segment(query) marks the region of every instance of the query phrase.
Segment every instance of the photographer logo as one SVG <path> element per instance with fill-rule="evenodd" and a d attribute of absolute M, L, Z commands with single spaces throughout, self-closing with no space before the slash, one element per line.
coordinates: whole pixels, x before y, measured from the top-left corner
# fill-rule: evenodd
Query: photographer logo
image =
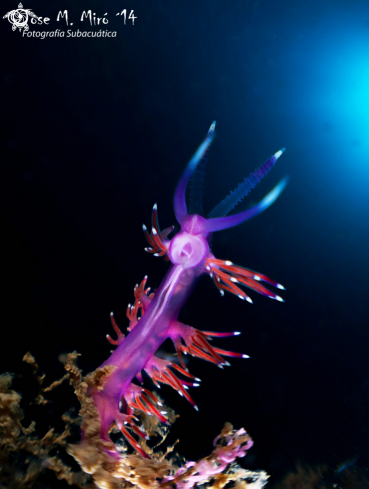
<path fill-rule="evenodd" d="M 28 22 L 29 16 L 39 21 L 39 17 L 33 13 L 31 9 L 23 9 L 22 3 L 19 3 L 18 8 L 7 13 L 3 18 L 5 19 L 7 18 L 12 25 L 12 29 L 14 32 L 17 28 L 21 31 L 23 27 L 25 33 L 29 29 Z"/>

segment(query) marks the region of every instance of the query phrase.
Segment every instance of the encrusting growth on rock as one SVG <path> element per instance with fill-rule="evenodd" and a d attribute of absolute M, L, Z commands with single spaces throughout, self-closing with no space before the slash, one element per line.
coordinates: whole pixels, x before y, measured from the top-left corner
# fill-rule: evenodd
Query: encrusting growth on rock
<path fill-rule="evenodd" d="M 142 441 L 151 458 L 144 458 L 137 454 L 129 453 L 129 446 L 122 441 L 119 459 L 110 455 L 116 445 L 111 441 L 102 441 L 100 437 L 100 418 L 93 401 L 88 392 L 89 388 L 101 386 L 110 369 L 100 369 L 84 377 L 76 362 L 79 355 L 75 352 L 61 357 L 67 372 L 62 379 L 54 382 L 48 387 L 42 388 L 44 376 L 38 374 L 38 367 L 32 355 L 27 353 L 24 359 L 31 367 L 40 389 L 35 400 L 37 404 L 45 404 L 49 402 L 43 395 L 60 385 L 62 381 L 68 379 L 80 403 L 79 420 L 64 414 L 65 431 L 58 435 L 52 427 L 41 439 L 36 435 L 34 421 L 27 429 L 21 424 L 24 414 L 20 406 L 21 395 L 11 389 L 12 374 L 4 374 L 0 376 L 0 461 L 2 468 L 0 479 L 0 487 L 26 489 L 33 487 L 37 482 L 41 473 L 46 470 L 54 471 L 56 477 L 78 488 L 91 489 L 95 487 L 107 489 L 117 489 L 138 487 L 144 489 L 155 489 L 175 487 L 179 489 L 189 489 L 201 484 L 220 489 L 230 482 L 234 482 L 236 488 L 251 488 L 255 489 L 263 487 L 268 477 L 265 472 L 254 472 L 243 469 L 233 462 L 238 458 L 243 457 L 253 441 L 243 429 L 235 431 L 230 423 L 226 423 L 221 433 L 214 441 L 214 451 L 199 462 L 188 462 L 179 468 L 170 456 L 174 447 L 168 447 L 164 453 L 150 448 Z M 144 431 L 151 436 L 159 435 L 164 439 L 167 433 L 163 432 L 157 419 L 142 412 L 135 412 L 141 419 Z M 56 448 L 63 448 L 81 465 L 81 471 L 75 471 L 60 458 L 50 453 Z M 84 430 L 84 439 L 78 444 L 68 443 L 72 425 L 78 425 L 80 421 Z M 168 419 L 173 423 L 175 419 L 174 411 L 166 407 Z M 24 452 L 29 454 L 25 464 L 23 456 Z"/>

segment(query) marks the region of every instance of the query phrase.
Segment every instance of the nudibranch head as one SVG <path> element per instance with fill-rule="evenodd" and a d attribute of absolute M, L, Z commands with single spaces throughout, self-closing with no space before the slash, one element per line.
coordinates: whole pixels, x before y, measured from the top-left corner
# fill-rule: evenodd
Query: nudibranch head
<path fill-rule="evenodd" d="M 194 235 L 185 231 L 181 231 L 171 240 L 169 248 L 169 257 L 172 263 L 176 265 L 180 265 L 187 269 L 195 267 L 205 260 L 209 252 L 209 246 L 207 240 L 200 234 Z"/>

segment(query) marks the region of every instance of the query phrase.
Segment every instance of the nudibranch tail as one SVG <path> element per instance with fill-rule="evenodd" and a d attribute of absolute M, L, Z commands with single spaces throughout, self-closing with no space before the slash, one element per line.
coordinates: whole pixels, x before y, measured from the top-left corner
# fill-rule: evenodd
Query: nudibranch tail
<path fill-rule="evenodd" d="M 199 163 L 210 146 L 214 138 L 216 122 L 214 121 L 211 125 L 208 132 L 206 137 L 188 164 L 176 188 L 174 196 L 174 209 L 177 220 L 181 226 L 184 225 L 186 219 L 188 215 L 187 212 L 187 207 L 185 197 L 186 188 L 190 178 Z"/>

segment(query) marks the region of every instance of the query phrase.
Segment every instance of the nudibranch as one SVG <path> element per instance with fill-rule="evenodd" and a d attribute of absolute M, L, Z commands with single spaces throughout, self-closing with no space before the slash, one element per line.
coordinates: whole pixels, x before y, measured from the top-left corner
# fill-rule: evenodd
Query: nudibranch
<path fill-rule="evenodd" d="M 139 437 L 147 437 L 138 427 L 134 413 L 136 409 L 157 417 L 163 423 L 169 423 L 157 399 L 150 391 L 142 386 L 142 371 L 146 372 L 157 386 L 162 383 L 172 386 L 197 409 L 187 389 L 196 385 L 198 379 L 190 374 L 182 358 L 182 354 L 189 354 L 206 360 L 220 366 L 229 364 L 223 356 L 244 358 L 248 355 L 228 351 L 211 346 L 208 340 L 213 337 L 225 337 L 240 334 L 236 332 L 219 333 L 199 330 L 178 321 L 178 315 L 192 292 L 198 278 L 205 273 L 210 275 L 221 294 L 228 291 L 247 301 L 252 302 L 241 286 L 254 290 L 265 296 L 280 301 L 284 300 L 262 284 L 268 284 L 278 289 L 285 289 L 282 285 L 264 275 L 243 267 L 234 265 L 231 261 L 215 258 L 210 247 L 212 233 L 237 225 L 263 211 L 275 201 L 286 185 L 285 178 L 254 207 L 234 215 L 226 216 L 271 169 L 285 149 L 279 150 L 259 168 L 248 177 L 205 218 L 201 216 L 202 182 L 208 151 L 215 134 L 215 122 L 213 122 L 204 140 L 188 164 L 177 186 L 174 196 L 174 212 L 181 229 L 172 239 L 168 238 L 174 227 L 160 231 L 156 203 L 153 208 L 151 233 L 143 225 L 143 230 L 149 243 L 148 252 L 170 261 L 170 266 L 159 288 L 153 294 L 146 286 L 147 277 L 134 289 L 135 303 L 126 310 L 129 321 L 128 336 L 123 335 L 111 314 L 112 325 L 117 334 L 116 341 L 108 335 L 108 340 L 117 347 L 100 368 L 109 372 L 99 387 L 90 389 L 90 394 L 100 415 L 102 440 L 110 441 L 109 430 L 114 422 L 129 443 L 143 456 L 147 456 L 139 443 Z M 154 354 L 167 338 L 172 339 L 177 355 L 178 362 L 160 358 Z M 186 204 L 185 193 L 192 176 L 192 183 L 189 212 Z M 139 384 L 133 383 L 133 379 L 138 379 Z"/>

